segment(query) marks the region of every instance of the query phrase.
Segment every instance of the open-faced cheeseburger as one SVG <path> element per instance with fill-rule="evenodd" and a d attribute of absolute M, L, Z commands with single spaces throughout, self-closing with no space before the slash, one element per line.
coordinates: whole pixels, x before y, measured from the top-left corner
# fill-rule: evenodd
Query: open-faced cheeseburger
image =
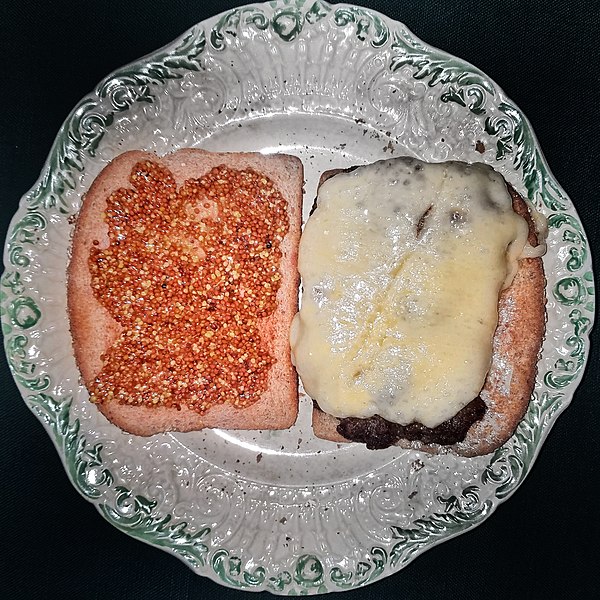
<path fill-rule="evenodd" d="M 382 448 L 395 444 L 420 448 L 432 452 L 452 451 L 466 456 L 489 453 L 507 440 L 526 411 L 531 396 L 545 325 L 545 281 L 541 257 L 545 249 L 543 221 L 489 165 L 454 162 L 432 164 L 402 157 L 340 172 L 328 172 L 322 176 L 314 211 L 306 224 L 300 244 L 299 265 L 303 286 L 301 308 L 291 327 L 292 358 L 308 394 L 316 401 L 312 424 L 316 435 L 329 440 L 366 442 L 368 448 Z"/>

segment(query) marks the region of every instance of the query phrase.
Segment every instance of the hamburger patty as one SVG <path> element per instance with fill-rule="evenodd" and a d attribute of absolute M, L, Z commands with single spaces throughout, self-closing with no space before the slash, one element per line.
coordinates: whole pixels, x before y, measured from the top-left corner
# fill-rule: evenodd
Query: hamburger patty
<path fill-rule="evenodd" d="M 487 407 L 479 395 L 462 409 L 453 417 L 434 428 L 429 428 L 419 423 L 411 423 L 407 425 L 402 425 L 391 422 L 377 415 L 367 418 L 358 418 L 352 417 L 342 418 L 337 426 L 337 432 L 348 440 L 363 443 L 370 449 L 382 449 L 393 445 L 401 439 L 405 439 L 409 441 L 418 441 L 428 444 L 450 445 L 463 441 L 471 425 L 483 418 Z"/>

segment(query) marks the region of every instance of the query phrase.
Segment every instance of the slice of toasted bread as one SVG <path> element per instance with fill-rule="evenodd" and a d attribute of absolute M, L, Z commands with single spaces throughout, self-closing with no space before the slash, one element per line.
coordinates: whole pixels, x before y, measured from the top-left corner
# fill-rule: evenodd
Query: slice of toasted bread
<path fill-rule="evenodd" d="M 113 423 L 127 432 L 143 436 L 165 431 L 189 431 L 204 428 L 249 429 L 282 429 L 290 427 L 296 419 L 298 401 L 296 372 L 291 363 L 288 333 L 291 320 L 297 309 L 298 285 L 297 256 L 301 225 L 303 170 L 301 160 L 289 155 L 264 155 L 256 153 L 214 153 L 198 149 L 184 149 L 160 158 L 151 152 L 132 151 L 120 155 L 104 168 L 93 183 L 84 199 L 73 237 L 71 258 L 68 270 L 68 309 L 75 356 L 84 383 L 88 388 L 103 368 L 103 355 L 123 333 L 121 326 L 96 299 L 92 290 L 89 259 L 91 248 L 106 248 L 109 242 L 107 226 L 102 217 L 108 196 L 117 189 L 131 187 L 129 178 L 134 165 L 142 161 L 152 161 L 170 170 L 179 188 L 186 180 L 199 178 L 221 164 L 236 170 L 251 169 L 269 178 L 287 203 L 289 229 L 281 245 L 282 256 L 279 267 L 281 282 L 274 314 L 260 320 L 258 327 L 262 339 L 266 340 L 271 354 L 276 359 L 269 371 L 266 390 L 257 402 L 244 408 L 237 408 L 227 403 L 213 406 L 203 415 L 182 404 L 180 408 L 124 404 L 107 398 L 99 398 L 98 409 Z"/>
<path fill-rule="evenodd" d="M 541 258 L 524 258 L 519 261 L 519 268 L 511 286 L 501 293 L 498 306 L 499 318 L 493 341 L 492 363 L 480 396 L 487 408 L 484 417 L 471 426 L 464 441 L 448 446 L 403 440 L 396 442 L 399 447 L 418 449 L 430 453 L 452 452 L 464 456 L 475 456 L 487 454 L 494 451 L 509 439 L 528 408 L 535 382 L 538 361 L 545 330 L 546 313 L 545 308 L 545 277 Z M 315 435 L 320 438 L 337 442 L 350 442 L 337 431 L 340 419 L 324 412 L 315 404 L 312 424 Z M 534 247 L 538 245 L 538 236 L 526 202 L 509 184 L 508 189 L 512 197 L 514 211 L 527 220 L 529 227 L 529 244 Z M 318 186 L 337 174 L 343 170 L 334 170 L 323 173 Z"/>

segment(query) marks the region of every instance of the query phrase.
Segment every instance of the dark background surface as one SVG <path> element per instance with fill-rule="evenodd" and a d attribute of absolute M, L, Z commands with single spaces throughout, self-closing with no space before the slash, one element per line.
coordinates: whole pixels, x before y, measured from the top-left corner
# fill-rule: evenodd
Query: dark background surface
<path fill-rule="evenodd" d="M 363 589 L 347 592 L 347 598 L 395 597 L 400 599 L 467 598 L 599 598 L 597 488 L 600 411 L 598 399 L 598 327 L 593 333 L 588 371 L 571 405 L 559 419 L 528 478 L 513 497 L 482 525 L 425 553 L 404 570 Z M 529 2 L 491 0 L 375 2 L 365 0 L 361 3 L 402 21 L 420 38 L 476 65 L 497 82 L 530 119 L 553 173 L 573 200 L 595 251 L 598 247 L 598 201 L 600 57 L 596 40 L 600 23 L 600 3 L 596 0 Z M 70 484 L 48 436 L 20 398 L 2 355 L 0 362 L 2 405 L 0 462 L 1 466 L 0 595 L 4 598 L 110 598 L 179 599 L 215 597 L 232 598 L 244 595 L 197 576 L 175 558 L 123 535 L 102 519 Z M 240 3 L 228 0 L 197 2 L 154 0 L 121 2 L 33 1 L 0 7 L 1 92 L 0 97 L 0 236 L 4 236 L 19 199 L 35 182 L 59 127 L 71 108 L 109 72 L 171 41 L 194 23 Z"/>

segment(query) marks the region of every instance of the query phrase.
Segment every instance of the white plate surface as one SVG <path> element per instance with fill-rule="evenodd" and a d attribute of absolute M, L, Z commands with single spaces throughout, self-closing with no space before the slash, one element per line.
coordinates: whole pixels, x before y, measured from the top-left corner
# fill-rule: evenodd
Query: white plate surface
<path fill-rule="evenodd" d="M 587 240 L 572 204 L 549 171 L 528 121 L 497 85 L 476 68 L 418 40 L 402 24 L 360 7 L 297 0 L 238 8 L 198 24 L 167 47 L 111 74 L 74 109 L 59 133 L 38 183 L 23 199 L 9 231 L 0 290 L 3 330 L 8 360 L 26 403 L 46 426 L 77 489 L 117 528 L 177 555 L 198 573 L 233 587 L 285 594 L 337 591 L 360 586 L 397 571 L 424 550 L 481 522 L 519 486 L 556 418 L 569 403 L 584 368 L 593 316 L 593 278 Z M 311 400 L 301 397 L 299 422 L 287 432 L 208 431 L 141 438 L 124 434 L 106 421 L 88 401 L 72 356 L 66 311 L 65 275 L 72 224 L 86 189 L 107 162 L 125 150 L 138 148 L 163 153 L 189 146 L 221 151 L 287 152 L 301 157 L 306 170 L 305 218 L 322 171 L 406 154 L 430 161 L 453 159 L 491 163 L 550 220 L 549 243 L 544 263 L 548 277 L 548 327 L 534 395 L 528 413 L 511 440 L 494 454 L 473 459 L 429 455 L 395 449 L 372 452 L 357 444 L 340 445 L 314 439 L 310 426 Z"/>

